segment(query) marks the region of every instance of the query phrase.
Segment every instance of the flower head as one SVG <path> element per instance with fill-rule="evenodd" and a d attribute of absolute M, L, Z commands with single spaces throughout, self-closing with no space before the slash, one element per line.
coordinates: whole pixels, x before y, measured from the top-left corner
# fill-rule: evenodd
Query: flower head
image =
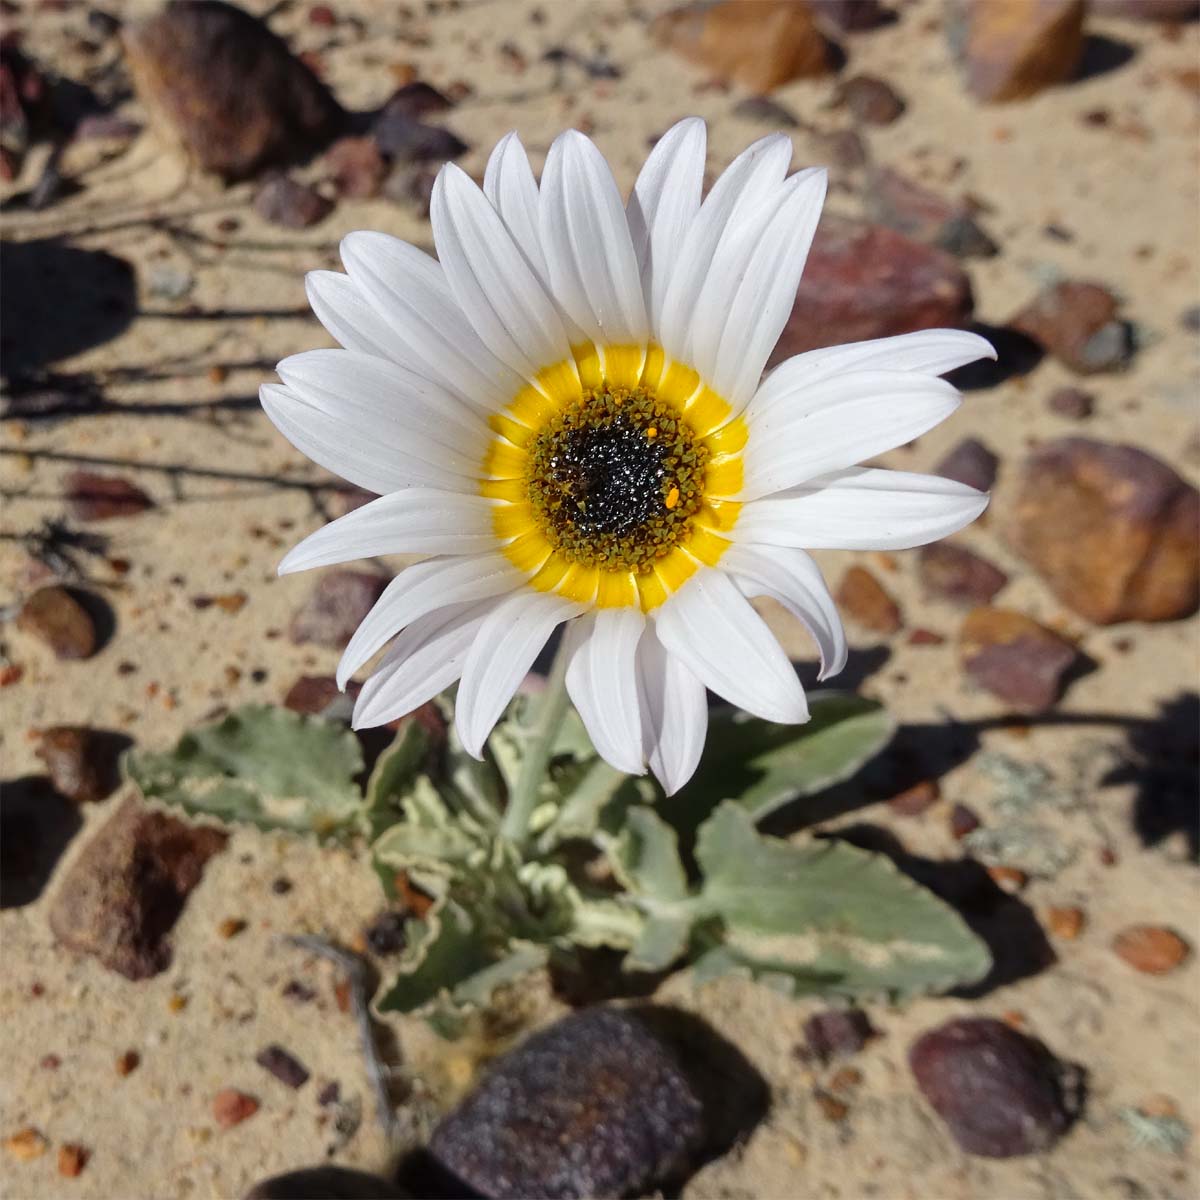
<path fill-rule="evenodd" d="M 457 166 L 446 164 L 435 183 L 430 214 L 439 261 L 382 233 L 352 233 L 341 244 L 346 273 L 312 272 L 306 281 L 314 312 L 344 349 L 309 351 L 280 362 L 281 384 L 262 387 L 262 404 L 276 426 L 309 458 L 381 497 L 314 533 L 284 558 L 281 573 L 391 552 L 422 557 L 395 578 L 349 642 L 337 673 L 342 685 L 389 641 L 392 645 L 358 697 L 355 725 L 378 725 L 409 711 L 458 680 L 456 720 L 464 746 L 476 755 L 549 636 L 566 622 L 568 690 L 600 754 L 617 768 L 639 774 L 647 763 L 670 792 L 695 771 L 707 728 L 706 688 L 762 718 L 792 723 L 808 719 L 805 696 L 792 665 L 749 599 L 770 595 L 805 623 L 821 653 L 823 679 L 845 665 L 846 641 L 833 601 L 807 549 L 911 547 L 948 535 L 980 515 L 988 497 L 944 478 L 854 466 L 925 432 L 956 409 L 960 397 L 938 374 L 993 352 L 974 333 L 936 330 L 812 351 L 761 376 L 788 316 L 823 203 L 827 176 L 815 168 L 787 176 L 792 146 L 782 134 L 762 138 L 733 161 L 702 200 L 705 124 L 689 118 L 670 129 L 652 150 L 626 205 L 597 147 L 577 131 L 564 133 L 551 146 L 539 188 L 516 134 L 506 136 L 491 155 L 482 192 Z"/>

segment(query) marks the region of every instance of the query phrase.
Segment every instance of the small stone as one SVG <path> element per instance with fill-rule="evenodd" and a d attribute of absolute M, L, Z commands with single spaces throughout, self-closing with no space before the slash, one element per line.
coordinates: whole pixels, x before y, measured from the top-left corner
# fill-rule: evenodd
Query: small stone
<path fill-rule="evenodd" d="M 372 953 L 381 956 L 397 954 L 407 946 L 406 915 L 391 909 L 380 914 L 365 931 L 365 940 Z"/>
<path fill-rule="evenodd" d="M 65 484 L 68 511 L 73 518 L 82 521 L 93 521 L 135 516 L 154 506 L 154 502 L 143 490 L 124 478 L 80 470 L 68 474 Z"/>
<path fill-rule="evenodd" d="M 893 17 L 892 12 L 883 5 L 880 0 L 808 0 L 809 6 L 819 18 L 844 33 L 867 31 L 887 24 Z"/>
<path fill-rule="evenodd" d="M 120 784 L 119 754 L 127 739 L 85 727 L 71 726 L 56 726 L 41 731 L 36 751 L 57 791 L 77 803 L 95 803 L 112 794 Z"/>
<path fill-rule="evenodd" d="M 756 95 L 743 98 L 732 108 L 732 113 L 739 118 L 775 128 L 799 128 L 800 122 L 791 109 L 767 96 Z"/>
<path fill-rule="evenodd" d="M 1001 865 L 994 865 L 987 868 L 988 875 L 997 886 L 1009 894 L 1015 894 L 1021 891 L 1029 881 L 1026 873 L 1017 868 Z"/>
<path fill-rule="evenodd" d="M 999 461 L 997 457 L 986 445 L 974 438 L 967 438 L 956 445 L 933 469 L 934 474 L 953 480 L 980 491 L 990 491 L 995 482 Z"/>
<path fill-rule="evenodd" d="M 1085 921 L 1083 910 L 1077 907 L 1059 907 L 1055 906 L 1047 909 L 1045 913 L 1045 925 L 1055 936 L 1063 940 L 1074 941 L 1082 931 Z"/>
<path fill-rule="evenodd" d="M 907 640 L 909 645 L 918 646 L 938 646 L 944 644 L 946 639 L 943 635 L 927 628 L 917 628 L 911 631 Z"/>
<path fill-rule="evenodd" d="M 387 586 L 388 579 L 368 572 L 348 570 L 336 570 L 325 574 L 318 580 L 307 600 L 292 618 L 289 628 L 289 638 L 294 644 L 313 643 L 342 650 Z"/>
<path fill-rule="evenodd" d="M 255 197 L 254 206 L 258 215 L 268 222 L 285 228 L 297 230 L 307 228 L 324 219 L 334 207 L 334 203 L 312 188 L 283 175 L 276 175 L 267 181 L 260 189 Z"/>
<path fill-rule="evenodd" d="M 39 1131 L 32 1127 L 26 1127 L 5 1138 L 3 1143 L 5 1151 L 17 1161 L 26 1162 L 40 1157 L 46 1152 L 49 1142 Z"/>
<path fill-rule="evenodd" d="M 244 1194 L 243 1200 L 408 1200 L 406 1194 L 382 1177 L 346 1167 L 325 1165 L 288 1172 L 260 1181 Z"/>
<path fill-rule="evenodd" d="M 35 591 L 23 604 L 16 619 L 17 628 L 36 637 L 49 647 L 58 659 L 65 660 L 87 659 L 97 650 L 98 636 L 92 617 L 71 591 L 58 585 L 52 585 Z"/>
<path fill-rule="evenodd" d="M 833 102 L 835 106 L 845 106 L 856 120 L 875 126 L 886 126 L 896 121 L 906 110 L 905 101 L 887 81 L 868 75 L 856 75 L 840 83 L 834 93 Z"/>
<path fill-rule="evenodd" d="M 1180 317 L 1180 325 L 1186 332 L 1193 333 L 1200 333 L 1200 305 L 1196 305 L 1190 307 L 1183 312 Z"/>
<path fill-rule="evenodd" d="M 932 780 L 923 780 L 888 800 L 888 807 L 895 813 L 902 816 L 918 816 L 934 805 L 940 797 L 940 791 L 936 782 Z"/>
<path fill-rule="evenodd" d="M 140 1063 L 140 1056 L 135 1050 L 127 1050 L 118 1057 L 115 1064 L 115 1068 L 119 1076 L 126 1077 L 136 1070 Z"/>
<path fill-rule="evenodd" d="M 1199 0 L 1090 0 L 1090 8 L 1097 13 L 1131 19 L 1169 21 L 1184 21 L 1194 18 L 1200 10 Z"/>
<path fill-rule="evenodd" d="M 180 1013 L 186 1009 L 189 1002 L 188 997 L 180 993 L 176 992 L 169 997 L 167 1003 L 168 1010 L 174 1014 Z"/>
<path fill-rule="evenodd" d="M 152 264 L 145 275 L 146 289 L 150 296 L 170 301 L 179 301 L 190 293 L 195 284 L 195 276 L 188 270 L 175 264 L 167 262 Z"/>
<path fill-rule="evenodd" d="M 1047 408 L 1057 415 L 1074 420 L 1085 420 L 1093 414 L 1095 399 L 1092 394 L 1074 387 L 1063 387 L 1052 393 L 1047 399 Z"/>
<path fill-rule="evenodd" d="M 1183 963 L 1190 953 L 1190 947 L 1181 935 L 1164 926 L 1135 925 L 1118 932 L 1111 945 L 1117 955 L 1136 970 L 1145 974 L 1160 975 L 1171 972 Z"/>
<path fill-rule="evenodd" d="M 1085 375 L 1126 369 L 1130 363 L 1134 348 L 1131 327 L 1118 317 L 1118 300 L 1105 286 L 1096 283 L 1067 280 L 1049 286 L 1010 320 L 1009 326 L 1035 341 L 1072 371 Z"/>
<path fill-rule="evenodd" d="M 1047 87 L 1068 80 L 1075 72 L 1083 52 L 1083 31 L 1086 6 L 1083 0 L 974 0 L 966 9 L 966 26 L 963 52 L 968 88 L 978 99 L 993 102 L 1026 98 Z"/>
<path fill-rule="evenodd" d="M 427 82 L 416 80 L 399 87 L 384 105 L 379 114 L 400 115 L 417 119 L 454 108 L 455 102 L 450 97 Z"/>
<path fill-rule="evenodd" d="M 1128 620 L 1159 621 L 1179 619 L 1194 611 L 1200 598 L 1200 547 L 1195 534 L 1200 521 L 1200 494 L 1165 462 L 1135 447 L 1073 437 L 1046 443 L 1031 455 L 1024 466 L 1007 534 L 1012 547 L 1030 563 L 1060 600 L 1089 620 L 1102 625 Z"/>
<path fill-rule="evenodd" d="M 826 214 L 819 225 L 791 313 L 771 358 L 772 365 L 805 350 L 926 329 L 963 326 L 972 314 L 974 300 L 969 279 L 952 256 L 879 225 Z"/>
<path fill-rule="evenodd" d="M 589 1008 L 536 1033 L 493 1065 L 481 1083 L 434 1131 L 429 1148 L 434 1158 L 470 1191 L 491 1198 L 515 1196 L 578 1197 L 644 1194 L 682 1169 L 698 1149 L 704 1135 L 703 1106 L 672 1051 L 633 1014 L 613 1009 Z"/>
<path fill-rule="evenodd" d="M 970 207 L 965 202 L 952 202 L 912 181 L 891 168 L 883 168 L 872 172 L 866 192 L 867 212 L 871 218 L 896 231 L 961 258 L 994 256 L 998 251 L 997 245 L 979 226 Z"/>
<path fill-rule="evenodd" d="M 60 882 L 49 911 L 49 927 L 61 945 L 73 951 L 96 956 L 105 966 L 132 980 L 144 979 L 163 971 L 170 963 L 170 948 L 166 939 L 187 898 L 200 879 L 207 860 L 225 846 L 227 834 L 212 828 L 189 825 L 163 813 L 144 810 L 132 797 L 124 802 L 89 842 Z"/>
<path fill-rule="evenodd" d="M 725 83 L 738 83 L 754 93 L 766 93 L 793 80 L 824 75 L 833 70 L 833 47 L 819 31 L 807 6 L 788 0 L 759 0 L 750 7 L 738 0 L 719 0 L 715 3 L 694 3 L 663 13 L 652 22 L 650 33 L 657 43 L 709 72 L 712 77 Z"/>
<path fill-rule="evenodd" d="M 339 1081 L 330 1081 L 321 1087 L 317 1094 L 317 1103 L 322 1107 L 339 1102 L 341 1094 Z"/>
<path fill-rule="evenodd" d="M 345 198 L 361 199 L 372 198 L 378 194 L 387 171 L 387 164 L 375 140 L 369 137 L 346 137 L 335 142 L 326 155 L 325 162 L 331 173 L 338 195 Z"/>
<path fill-rule="evenodd" d="M 83 1146 L 71 1143 L 66 1143 L 59 1148 L 57 1165 L 59 1174 L 64 1177 L 73 1178 L 79 1176 L 83 1170 L 90 1154 Z"/>
<path fill-rule="evenodd" d="M 255 1114 L 260 1106 L 256 1098 L 234 1089 L 230 1088 L 218 1092 L 214 1097 L 212 1103 L 213 1117 L 220 1128 L 227 1129 L 234 1127 Z"/>
<path fill-rule="evenodd" d="M 958 1146 L 967 1153 L 998 1158 L 1042 1152 L 1054 1144 L 1070 1124 L 1071 1116 L 1064 1105 L 1059 1064 L 1038 1044 L 997 1019 L 977 1018 L 952 1020 L 921 1036 L 910 1049 L 909 1062 L 920 1091 L 945 1123 Z"/>
<path fill-rule="evenodd" d="M 261 1051 L 255 1058 L 256 1063 L 261 1066 L 283 1083 L 294 1089 L 300 1088 L 310 1077 L 310 1072 L 293 1055 L 277 1044 L 272 1044 Z"/>
<path fill-rule="evenodd" d="M 859 1052 L 876 1033 L 865 1011 L 856 1008 L 823 1010 L 808 1018 L 804 1024 L 804 1034 L 807 1049 L 814 1058 L 824 1064 L 836 1059 L 853 1055 Z"/>
<path fill-rule="evenodd" d="M 837 130 L 839 131 L 813 133 L 810 137 L 814 157 L 821 161 L 842 172 L 854 171 L 866 165 L 870 157 L 868 149 L 861 136 L 855 130 Z"/>
<path fill-rule="evenodd" d="M 245 930 L 247 923 L 244 919 L 240 918 L 229 917 L 222 920 L 218 926 L 218 930 L 219 936 L 226 940 L 231 939 Z"/>
<path fill-rule="evenodd" d="M 458 158 L 468 150 L 469 146 L 448 129 L 424 123 L 393 104 L 386 105 L 373 119 L 369 133 L 383 155 L 392 161 L 409 164 L 418 163 L 430 163 L 439 164 Z"/>
<path fill-rule="evenodd" d="M 340 708 L 348 701 L 354 702 L 362 685 L 354 681 L 349 681 L 345 694 L 340 691 L 334 676 L 302 676 L 290 687 L 283 700 L 283 706 L 295 712 L 307 715 L 323 715 L 333 707 Z"/>
<path fill-rule="evenodd" d="M 925 594 L 957 604 L 975 606 L 988 604 L 1008 582 L 1008 576 L 992 563 L 962 546 L 952 542 L 940 542 L 924 546 L 918 554 L 918 572 Z"/>
<path fill-rule="evenodd" d="M 980 827 L 981 821 L 975 812 L 967 806 L 957 802 L 951 810 L 949 821 L 951 833 L 957 840 L 961 840 Z"/>
<path fill-rule="evenodd" d="M 899 606 L 869 570 L 860 566 L 851 566 L 844 574 L 836 595 L 838 605 L 859 625 L 874 632 L 887 635 L 897 632 L 903 625 Z"/>
<path fill-rule="evenodd" d="M 1020 711 L 1034 713 L 1047 712 L 1059 699 L 1065 676 L 1078 660 L 1078 652 L 1072 644 L 1024 614 L 1011 610 L 980 606 L 969 613 L 960 629 L 959 646 L 963 668 L 978 685 Z"/>
<path fill-rule="evenodd" d="M 843 1122 L 849 1114 L 849 1105 L 842 1100 L 826 1092 L 818 1090 L 814 1094 L 814 1099 L 823 1117 L 832 1122 Z"/>

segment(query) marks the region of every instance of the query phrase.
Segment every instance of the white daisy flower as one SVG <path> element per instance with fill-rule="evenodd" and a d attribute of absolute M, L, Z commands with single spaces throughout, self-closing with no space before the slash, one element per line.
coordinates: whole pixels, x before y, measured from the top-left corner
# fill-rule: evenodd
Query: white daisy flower
<path fill-rule="evenodd" d="M 312 534 L 285 557 L 281 573 L 389 553 L 423 556 L 390 584 L 345 649 L 337 674 L 340 686 L 392 641 L 354 707 L 355 727 L 382 725 L 459 681 L 455 718 L 464 746 L 476 755 L 549 637 L 566 622 L 567 688 L 601 756 L 623 772 L 652 770 L 670 793 L 692 776 L 706 738 L 706 688 L 763 719 L 793 724 L 809 718 L 805 695 L 791 663 L 749 599 L 769 595 L 805 623 L 820 650 L 823 679 L 843 668 L 847 646 L 838 613 L 808 549 L 892 549 L 916 546 L 955 532 L 982 512 L 988 496 L 943 478 L 854 465 L 925 433 L 955 410 L 961 398 L 939 374 L 994 352 L 974 333 L 936 330 L 812 351 L 762 373 L 790 311 L 824 200 L 827 174 L 815 168 L 788 175 L 792 144 L 783 134 L 764 137 L 736 158 L 703 198 L 705 123 L 688 118 L 661 137 L 624 205 L 608 165 L 590 139 L 571 130 L 551 145 L 539 188 L 517 135 L 506 136 L 491 154 L 482 191 L 453 163 L 442 167 L 432 194 L 431 217 L 438 260 L 384 233 L 353 232 L 341 244 L 347 275 L 317 270 L 306 277 L 313 310 L 344 349 L 318 349 L 284 359 L 260 399 L 272 422 L 307 457 L 381 497 Z"/>

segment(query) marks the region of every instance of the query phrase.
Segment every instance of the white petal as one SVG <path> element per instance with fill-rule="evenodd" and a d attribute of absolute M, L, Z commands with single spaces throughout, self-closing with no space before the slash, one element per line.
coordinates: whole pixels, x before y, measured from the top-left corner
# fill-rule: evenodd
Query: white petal
<path fill-rule="evenodd" d="M 923 545 L 952 534 L 975 520 L 986 507 L 990 496 L 955 481 L 936 476 L 874 468 L 850 468 L 746 505 L 741 511 L 734 535 L 738 541 L 815 549 L 904 549 Z"/>
<path fill-rule="evenodd" d="M 539 214 L 539 196 L 537 183 L 524 148 L 516 132 L 510 132 L 499 141 L 489 157 L 484 176 L 483 192 L 504 222 L 516 243 L 539 278 L 545 280 L 548 274 L 538 228 Z"/>
<path fill-rule="evenodd" d="M 486 411 L 494 411 L 508 404 L 524 382 L 485 347 L 451 292 L 440 263 L 415 247 L 383 233 L 362 231 L 349 234 L 341 243 L 341 254 L 352 282 L 392 331 L 387 357 L 449 387 L 462 400 Z"/>
<path fill-rule="evenodd" d="M 650 767 L 668 795 L 674 794 L 691 778 L 701 757 L 707 732 L 708 712 L 705 686 L 680 659 L 667 653 L 657 635 L 653 623 L 648 623 L 638 648 L 637 666 L 643 742 Z"/>
<path fill-rule="evenodd" d="M 391 359 L 406 364 L 403 356 L 395 356 L 396 339 L 390 325 L 348 275 L 328 270 L 309 271 L 305 278 L 306 293 L 314 313 L 328 332 L 346 349 Z"/>
<path fill-rule="evenodd" d="M 455 491 L 477 492 L 476 482 L 440 466 L 425 461 L 409 452 L 408 439 L 381 433 L 377 422 L 358 413 L 350 412 L 334 415 L 301 399 L 287 388 L 276 384 L 260 386 L 260 401 L 266 414 L 284 436 L 307 457 L 337 475 L 369 491 L 383 493 L 420 485 Z"/>
<path fill-rule="evenodd" d="M 439 173 L 431 197 L 431 219 L 439 257 L 453 294 L 482 341 L 505 365 L 532 382 L 540 370 L 570 357 L 569 343 L 557 310 L 500 217 L 473 181 L 455 164 L 446 164 Z"/>
<path fill-rule="evenodd" d="M 467 603 L 441 608 L 413 622 L 399 634 L 377 669 L 365 683 L 355 703 L 352 725 L 356 729 L 378 726 L 411 712 L 453 684 L 461 675 L 469 649 L 480 626 L 495 602 L 490 600 L 479 603 Z"/>
<path fill-rule="evenodd" d="M 846 666 L 847 646 L 843 626 L 834 601 L 816 563 L 803 550 L 768 545 L 734 544 L 721 559 L 721 568 L 731 574 L 746 596 L 771 596 L 805 625 L 816 643 L 821 657 L 821 680 L 838 673 Z"/>
<path fill-rule="evenodd" d="M 996 359 L 996 352 L 988 341 L 976 334 L 964 330 L 930 329 L 911 333 L 817 349 L 792 357 L 779 365 L 764 380 L 747 411 L 747 417 L 752 417 L 782 403 L 791 406 L 805 390 L 835 375 L 850 371 L 885 370 L 940 375 L 981 358 Z"/>
<path fill-rule="evenodd" d="M 635 663 L 636 652 L 646 619 L 638 608 L 610 608 L 600 610 L 574 624 L 572 632 L 580 640 L 569 661 L 566 677 L 568 693 L 585 725 L 598 753 L 614 767 L 629 774 L 642 774 L 644 770 L 641 721 Z"/>
<path fill-rule="evenodd" d="M 783 134 L 772 134 L 754 143 L 739 155 L 716 181 L 687 230 L 666 288 L 657 335 L 668 355 L 686 361 L 690 350 L 689 336 L 693 316 L 719 243 L 729 227 L 734 227 L 768 197 L 782 181 L 790 161 L 792 149 L 790 140 Z"/>
<path fill-rule="evenodd" d="M 584 606 L 551 593 L 522 589 L 507 598 L 494 608 L 481 625 L 467 657 L 457 695 L 455 721 L 464 748 L 476 758 L 482 757 L 483 744 L 557 625 L 583 611 Z"/>
<path fill-rule="evenodd" d="M 480 553 L 495 548 L 497 541 L 492 522 L 494 504 L 482 497 L 422 488 L 409 488 L 379 497 L 314 532 L 294 547 L 277 567 L 280 575 L 327 565 L 387 554 L 456 555 Z"/>
<path fill-rule="evenodd" d="M 731 580 L 718 569 L 702 568 L 654 612 L 657 635 L 669 653 L 679 658 L 710 689 L 741 708 L 767 720 L 794 724 L 808 720 L 808 706 L 796 673 L 773 634 Z"/>
<path fill-rule="evenodd" d="M 626 207 L 626 215 L 642 281 L 644 299 L 651 329 L 657 331 L 663 303 L 673 267 L 680 257 L 684 241 L 701 203 L 706 153 L 706 127 L 703 119 L 692 117 L 679 121 L 660 138 L 651 151 L 636 181 Z"/>
<path fill-rule="evenodd" d="M 525 578 L 504 556 L 496 554 L 432 560 L 405 568 L 388 586 L 359 626 L 346 647 L 337 670 L 337 685 L 343 689 L 351 676 L 395 634 L 412 622 L 444 606 L 487 599 L 520 587 Z"/>
<path fill-rule="evenodd" d="M 931 429 L 955 411 L 962 401 L 955 387 L 936 377 L 899 372 L 867 371 L 838 375 L 802 392 L 790 405 L 777 405 L 749 420 L 749 437 L 744 458 L 744 483 L 740 498 L 746 501 L 798 485 L 812 478 L 851 466 L 908 442 Z"/>
<path fill-rule="evenodd" d="M 553 294 L 560 305 L 598 346 L 644 343 L 648 332 L 639 268 L 619 191 L 606 161 L 592 141 L 576 130 L 568 130 L 552 143 L 543 172 L 540 199 L 540 230 Z"/>
<path fill-rule="evenodd" d="M 715 391 L 740 412 L 754 394 L 767 361 L 791 313 L 799 282 L 821 213 L 827 186 L 827 172 L 813 168 L 790 177 L 781 189 L 783 200 L 752 243 L 743 246 L 744 239 L 732 239 L 728 255 L 719 249 L 694 315 L 691 362 Z"/>

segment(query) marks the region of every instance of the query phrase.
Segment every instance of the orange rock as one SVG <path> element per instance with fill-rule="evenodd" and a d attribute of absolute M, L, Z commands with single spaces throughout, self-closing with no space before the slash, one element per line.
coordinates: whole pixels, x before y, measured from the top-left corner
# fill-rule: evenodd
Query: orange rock
<path fill-rule="evenodd" d="M 4 1148 L 11 1157 L 23 1162 L 35 1159 L 43 1155 L 48 1147 L 48 1141 L 39 1131 L 32 1127 L 25 1127 L 14 1134 L 4 1139 Z"/>
<path fill-rule="evenodd" d="M 924 780 L 894 796 L 888 802 L 889 808 L 895 813 L 905 816 L 915 816 L 925 811 L 940 799 L 940 791 L 936 780 Z"/>
<path fill-rule="evenodd" d="M 899 606 L 869 570 L 860 566 L 850 566 L 844 575 L 837 591 L 837 602 L 854 621 L 865 628 L 886 635 L 894 633 L 900 629 L 903 623 Z"/>
<path fill-rule="evenodd" d="M 1138 925 L 1129 927 L 1117 934 L 1112 943 L 1114 951 L 1126 962 L 1135 969 L 1145 974 L 1160 975 L 1174 971 L 1188 956 L 1191 950 L 1188 944 L 1177 932 L 1162 926 Z"/>
<path fill-rule="evenodd" d="M 1028 883 L 1028 876 L 1020 869 L 1007 866 L 992 866 L 987 868 L 988 876 L 1003 890 L 1010 893 L 1018 892 Z"/>
<path fill-rule="evenodd" d="M 977 684 L 1021 711 L 1042 712 L 1053 706 L 1061 690 L 1063 676 L 1076 660 L 1077 652 L 1074 646 L 1028 616 L 1012 610 L 980 606 L 969 613 L 961 628 L 959 638 L 962 664 L 967 673 Z"/>
<path fill-rule="evenodd" d="M 253 1097 L 230 1087 L 219 1092 L 213 1097 L 212 1108 L 214 1118 L 219 1126 L 224 1129 L 229 1129 L 254 1115 L 260 1107 L 258 1101 Z"/>
<path fill-rule="evenodd" d="M 1045 917 L 1045 924 L 1055 936 L 1064 940 L 1075 940 L 1081 932 L 1085 922 L 1084 914 L 1082 910 L 1076 907 L 1052 907 L 1046 910 Z"/>
<path fill-rule="evenodd" d="M 65 1177 L 72 1178 L 76 1177 L 82 1172 L 89 1156 L 88 1151 L 84 1147 L 77 1144 L 64 1144 L 59 1148 L 57 1165 L 59 1174 Z"/>
<path fill-rule="evenodd" d="M 798 78 L 826 75 L 833 68 L 831 45 L 817 28 L 807 5 L 796 0 L 757 0 L 752 4 L 741 0 L 720 0 L 716 3 L 694 3 L 661 14 L 650 29 L 655 41 L 710 72 L 721 81 L 736 82 L 754 92 L 764 93 Z"/>
<path fill-rule="evenodd" d="M 968 88 L 977 98 L 987 101 L 1006 101 L 1027 97 L 1073 76 L 1083 49 L 1084 0 L 973 0 L 966 14 L 967 23 L 964 52 Z"/>

